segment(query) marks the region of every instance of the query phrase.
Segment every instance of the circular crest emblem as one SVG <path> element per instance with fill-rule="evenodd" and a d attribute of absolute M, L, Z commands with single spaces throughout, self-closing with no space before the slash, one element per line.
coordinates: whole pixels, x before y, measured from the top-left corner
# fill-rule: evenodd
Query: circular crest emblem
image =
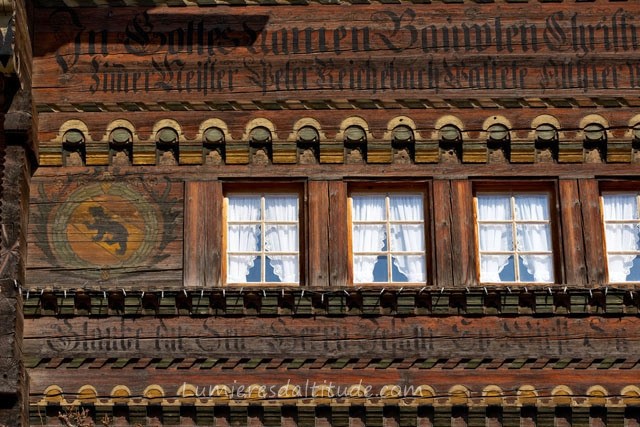
<path fill-rule="evenodd" d="M 52 229 L 52 247 L 58 258 L 66 263 L 84 267 L 95 267 L 115 273 L 114 269 L 138 265 L 151 254 L 158 240 L 158 221 L 156 209 L 137 191 L 124 183 L 99 183 L 85 186 L 73 192 L 55 214 Z"/>

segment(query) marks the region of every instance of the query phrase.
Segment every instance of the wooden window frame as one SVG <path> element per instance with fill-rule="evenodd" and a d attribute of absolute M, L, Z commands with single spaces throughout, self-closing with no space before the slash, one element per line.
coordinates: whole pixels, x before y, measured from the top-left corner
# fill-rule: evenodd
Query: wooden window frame
<path fill-rule="evenodd" d="M 475 263 L 477 283 L 481 285 L 528 287 L 539 287 L 555 285 L 564 282 L 563 255 L 561 241 L 561 230 L 560 211 L 557 181 L 553 180 L 546 180 L 537 182 L 509 181 L 473 181 L 472 197 L 473 213 L 474 244 L 476 252 Z M 480 246 L 477 198 L 478 194 L 512 195 L 545 194 L 549 196 L 549 220 L 552 244 L 553 281 L 547 282 L 508 281 L 502 282 L 482 282 L 480 278 L 481 270 Z"/>
<path fill-rule="evenodd" d="M 226 287 L 262 287 L 295 288 L 306 286 L 306 234 L 308 229 L 306 220 L 307 214 L 307 191 L 305 183 L 301 182 L 263 181 L 258 182 L 245 181 L 241 182 L 222 182 L 222 217 L 220 218 L 222 235 L 221 250 L 220 283 Z M 298 283 L 264 282 L 248 282 L 242 283 L 228 282 L 227 272 L 228 258 L 227 242 L 228 232 L 228 222 L 227 218 L 228 206 L 228 195 L 250 195 L 263 196 L 266 195 L 297 195 L 298 199 L 298 279 Z M 263 269 L 265 261 L 261 260 Z M 261 275 L 266 274 L 262 270 Z M 261 208 L 264 208 L 264 203 Z"/>
<path fill-rule="evenodd" d="M 381 288 L 382 287 L 424 287 L 433 283 L 434 253 L 433 242 L 431 237 L 433 232 L 432 227 L 431 197 L 432 191 L 429 180 L 402 182 L 387 182 L 383 181 L 369 182 L 361 182 L 357 181 L 347 182 L 346 202 L 347 224 L 347 278 L 348 286 Z M 423 222 L 425 249 L 424 253 L 426 274 L 424 282 L 366 282 L 354 282 L 353 220 L 352 195 L 361 195 L 383 195 L 387 196 L 397 194 L 421 194 L 423 203 Z M 391 267 L 388 272 L 388 278 L 391 278 Z M 386 223 L 388 227 L 390 222 L 387 217 Z"/>
<path fill-rule="evenodd" d="M 599 215 L 601 235 L 604 268 L 606 280 L 606 283 L 611 284 L 631 286 L 640 283 L 640 281 L 634 281 L 612 282 L 610 279 L 608 254 L 606 236 L 606 226 L 607 222 L 604 217 L 604 207 L 603 196 L 606 194 L 623 194 L 634 195 L 636 199 L 636 204 L 640 213 L 640 181 L 614 180 L 605 180 L 599 182 L 598 202 L 600 215 Z M 640 219 L 635 221 L 640 227 Z M 640 257 L 640 250 L 636 254 Z M 621 221 L 624 222 L 631 222 L 629 221 Z"/>

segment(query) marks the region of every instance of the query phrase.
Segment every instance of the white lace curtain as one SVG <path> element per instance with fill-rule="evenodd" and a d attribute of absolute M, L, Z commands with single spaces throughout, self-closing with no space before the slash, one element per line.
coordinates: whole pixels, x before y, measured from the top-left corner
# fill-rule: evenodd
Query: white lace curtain
<path fill-rule="evenodd" d="M 250 271 L 256 259 L 260 260 L 262 248 L 260 221 L 265 220 L 264 251 L 268 259 L 264 262 L 270 262 L 275 274 L 281 282 L 292 283 L 297 283 L 299 279 L 298 256 L 298 200 L 296 196 L 265 196 L 264 219 L 261 214 L 261 196 L 230 196 L 228 200 L 228 235 L 227 239 L 228 255 L 228 281 L 232 283 L 246 283 Z M 244 252 L 255 252 L 255 254 L 241 254 Z"/>
<path fill-rule="evenodd" d="M 267 223 L 265 227 L 265 251 L 276 276 L 283 282 L 288 283 L 296 283 L 299 281 L 298 242 L 299 236 L 297 223 L 298 219 L 298 201 L 296 196 L 270 196 L 265 198 L 265 220 Z M 269 224 L 274 221 L 281 222 L 287 222 L 290 224 Z M 288 254 L 269 254 L 269 252 L 284 252 Z"/>
<path fill-rule="evenodd" d="M 625 282 L 630 272 L 637 254 L 617 254 L 609 252 L 615 252 L 636 251 L 640 250 L 639 241 L 640 237 L 637 226 L 638 212 L 636 199 L 636 195 L 624 195 L 604 195 L 603 198 L 606 243 L 608 255 L 608 269 L 610 282 Z M 606 223 L 609 221 L 626 221 L 633 221 L 629 223 Z"/>
<path fill-rule="evenodd" d="M 553 258 L 551 254 L 552 248 L 551 235 L 549 222 L 544 223 L 522 223 L 517 226 L 517 241 L 521 259 L 529 274 L 533 276 L 535 282 L 553 282 Z M 519 196 L 515 197 L 516 219 L 520 221 L 549 221 L 549 209 L 547 196 L 541 195 L 532 195 L 530 196 Z M 527 252 L 546 252 L 549 254 L 538 254 L 534 255 L 524 254 Z"/>
<path fill-rule="evenodd" d="M 424 224 L 423 226 L 424 213 L 421 196 L 403 195 L 389 196 L 390 216 L 390 221 L 409 221 L 422 222 L 419 224 L 404 224 L 392 223 L 390 227 L 391 241 L 391 252 L 421 252 L 421 254 L 404 255 L 398 254 L 393 254 L 393 262 L 400 272 L 406 276 L 409 282 L 423 282 L 426 278 L 426 262 L 424 254 L 425 249 L 424 234 Z"/>
<path fill-rule="evenodd" d="M 382 222 L 378 224 L 354 224 L 353 229 L 353 245 L 354 257 L 353 261 L 354 277 L 354 282 L 359 283 L 370 283 L 374 281 L 374 267 L 379 255 L 356 255 L 357 253 L 368 252 L 378 252 L 383 250 L 385 245 L 385 226 Z M 384 222 L 386 217 L 385 196 L 352 196 L 353 221 L 371 221 Z"/>
<path fill-rule="evenodd" d="M 534 282 L 553 282 L 553 262 L 551 244 L 550 227 L 548 222 L 540 223 L 526 223 L 538 221 L 549 221 L 548 198 L 543 195 L 515 196 L 515 205 L 516 219 L 522 222 L 517 225 L 517 248 L 524 265 Z M 512 222 L 500 223 L 496 221 L 513 221 L 511 197 L 502 195 L 479 195 L 477 199 L 479 227 L 480 251 L 489 253 L 481 253 L 480 259 L 481 269 L 481 282 L 501 282 L 500 274 L 508 264 L 514 248 Z M 542 252 L 542 254 L 526 254 L 526 252 Z"/>
<path fill-rule="evenodd" d="M 389 249 L 392 253 L 393 262 L 400 272 L 405 275 L 410 282 L 425 282 L 426 270 L 422 197 L 415 195 L 401 195 L 389 197 L 389 219 L 386 210 L 386 197 L 381 195 L 360 195 L 352 197 L 353 219 L 355 223 L 353 227 L 353 248 L 354 282 L 359 283 L 370 283 L 375 281 L 374 270 L 379 255 L 365 254 L 369 252 L 381 252 Z M 390 229 L 391 233 L 390 240 L 386 235 L 386 225 L 387 221 L 391 221 Z M 408 224 L 394 223 L 394 221 L 410 221 L 421 222 L 414 224 Z M 401 254 L 401 252 L 418 252 L 421 254 Z M 390 248 L 386 247 L 390 242 Z"/>
<path fill-rule="evenodd" d="M 480 251 L 493 252 L 509 252 L 513 250 L 512 231 L 510 224 L 480 223 L 479 228 Z M 504 221 L 511 220 L 511 211 L 510 198 L 505 196 L 483 195 L 477 197 L 478 215 L 478 221 Z M 480 275 L 481 282 L 501 282 L 500 274 L 508 263 L 510 254 L 481 254 L 480 259 L 481 268 Z"/>
<path fill-rule="evenodd" d="M 227 218 L 229 222 L 227 233 L 228 266 L 227 270 L 228 282 L 235 283 L 245 283 L 250 269 L 253 265 L 257 255 L 237 254 L 239 252 L 255 252 L 260 250 L 260 228 L 259 224 L 232 224 L 231 222 L 260 222 L 261 201 L 259 196 L 234 196 L 228 198 L 228 209 Z"/>

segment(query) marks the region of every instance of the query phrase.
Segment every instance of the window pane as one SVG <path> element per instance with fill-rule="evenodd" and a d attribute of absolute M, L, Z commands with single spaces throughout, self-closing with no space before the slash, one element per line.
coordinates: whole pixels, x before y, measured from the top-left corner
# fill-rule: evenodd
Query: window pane
<path fill-rule="evenodd" d="M 492 282 L 515 281 L 515 270 L 512 261 L 514 256 L 506 255 L 483 255 L 480 256 L 481 271 L 480 274 L 480 280 L 483 282 Z"/>
<path fill-rule="evenodd" d="M 352 196 L 353 218 L 354 221 L 383 221 L 386 219 L 385 196 L 380 196 L 359 195 L 357 196 Z"/>
<path fill-rule="evenodd" d="M 497 252 L 513 251 L 513 233 L 511 224 L 479 224 L 480 251 Z"/>
<path fill-rule="evenodd" d="M 239 196 L 233 195 L 228 197 L 228 221 L 260 221 L 260 196 Z"/>
<path fill-rule="evenodd" d="M 636 224 L 607 224 L 605 228 L 606 244 L 608 252 L 621 251 L 636 251 L 640 249 L 639 242 L 640 237 L 638 227 Z"/>
<path fill-rule="evenodd" d="M 516 195 L 515 200 L 516 220 L 530 221 L 549 220 L 549 214 L 548 197 L 545 195 L 529 195 L 525 196 L 521 195 Z"/>
<path fill-rule="evenodd" d="M 422 196 L 418 195 L 395 195 L 389 196 L 390 216 L 391 221 L 422 221 L 424 218 L 424 213 L 422 200 Z"/>
<path fill-rule="evenodd" d="M 299 283 L 299 211 L 297 194 L 288 194 L 246 195 L 227 195 L 228 206 L 227 229 L 227 283 Z"/>
<path fill-rule="evenodd" d="M 392 280 L 395 281 L 424 282 L 426 279 L 426 264 L 424 256 L 414 255 L 394 255 L 393 258 L 394 268 L 392 271 Z M 396 274 L 396 269 L 397 269 L 400 274 Z"/>
<path fill-rule="evenodd" d="M 265 251 L 270 252 L 270 251 L 277 252 L 298 252 L 298 229 L 297 225 L 267 225 L 265 235 Z"/>
<path fill-rule="evenodd" d="M 637 202 L 635 194 L 617 194 L 603 195 L 603 212 L 605 220 L 638 220 L 638 215 Z"/>
<path fill-rule="evenodd" d="M 254 256 L 234 255 L 229 255 L 228 258 L 227 274 L 229 283 L 246 283 L 249 281 L 260 281 L 260 266 L 259 257 Z M 251 276 L 252 280 L 249 280 L 248 276 L 250 276 L 250 271 L 251 269 Z M 256 266 L 257 268 L 257 276 L 256 273 Z"/>
<path fill-rule="evenodd" d="M 298 221 L 298 200 L 297 196 L 291 196 L 283 195 L 271 196 L 265 196 L 265 221 Z"/>
<path fill-rule="evenodd" d="M 378 225 L 374 224 L 369 225 L 359 224 L 354 224 L 353 229 L 353 252 L 378 252 L 383 250 L 385 246 L 385 236 L 386 238 L 385 227 L 383 224 Z"/>
<path fill-rule="evenodd" d="M 364 256 L 353 256 L 354 270 L 354 283 L 369 283 L 374 282 L 374 268 L 379 257 L 375 255 L 368 255 Z M 384 280 L 386 282 L 386 275 Z"/>
<path fill-rule="evenodd" d="M 549 252 L 552 250 L 551 243 L 550 228 L 548 224 L 521 224 L 517 226 L 517 234 L 518 250 L 526 252 Z"/>
<path fill-rule="evenodd" d="M 399 194 L 381 195 L 368 194 L 352 196 L 352 240 L 354 272 L 354 283 L 424 282 L 426 275 L 424 212 L 423 194 Z"/>
<path fill-rule="evenodd" d="M 512 219 L 510 197 L 502 195 L 477 195 L 478 219 L 482 221 L 508 220 Z"/>
<path fill-rule="evenodd" d="M 373 282 L 389 282 L 388 273 L 388 268 L 389 268 L 387 256 L 378 256 L 375 265 L 374 263 L 373 276 Z"/>
<path fill-rule="evenodd" d="M 553 281 L 553 260 L 551 255 L 521 255 L 520 257 L 527 273 L 533 277 L 532 282 L 541 282 L 548 283 Z M 521 274 L 520 281 L 527 281 L 522 273 Z"/>
<path fill-rule="evenodd" d="M 228 224 L 228 234 L 227 243 L 229 252 L 247 252 L 260 251 L 261 242 L 260 241 L 260 225 L 246 225 Z"/>
<path fill-rule="evenodd" d="M 404 252 L 424 252 L 425 248 L 424 235 L 424 228 L 422 224 L 394 224 L 390 226 L 391 238 L 391 244 L 390 251 L 395 252 L 399 251 Z"/>
<path fill-rule="evenodd" d="M 267 258 L 266 279 L 269 282 L 274 282 L 297 283 L 299 279 L 298 268 L 299 263 L 298 260 L 298 256 L 294 255 L 269 255 Z M 270 267 L 272 268 L 273 276 L 271 274 Z"/>

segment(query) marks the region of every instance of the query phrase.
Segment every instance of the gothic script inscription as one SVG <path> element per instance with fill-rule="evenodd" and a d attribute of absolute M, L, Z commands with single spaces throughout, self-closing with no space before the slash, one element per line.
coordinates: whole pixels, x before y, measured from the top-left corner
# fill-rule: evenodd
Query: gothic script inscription
<path fill-rule="evenodd" d="M 323 8 L 319 6 L 265 8 L 255 7 L 231 8 L 220 6 L 213 8 L 98 9 L 85 12 L 79 9 L 41 9 L 39 22 L 50 23 L 37 29 L 34 79 L 38 102 L 53 102 L 55 97 L 86 100 L 87 95 L 123 101 L 146 98 L 151 92 L 159 100 L 205 100 L 212 96 L 227 100 L 280 98 L 301 91 L 305 98 L 327 98 L 328 94 L 374 97 L 397 96 L 468 96 L 469 90 L 478 95 L 513 94 L 551 96 L 578 91 L 615 95 L 640 89 L 640 5 L 611 3 L 596 9 L 559 10 L 541 2 L 528 6 L 526 18 L 522 16 L 520 4 L 505 4 L 488 9 L 461 4 L 420 8 L 404 5 Z M 53 86 L 69 89 L 63 93 L 44 90 Z"/>

